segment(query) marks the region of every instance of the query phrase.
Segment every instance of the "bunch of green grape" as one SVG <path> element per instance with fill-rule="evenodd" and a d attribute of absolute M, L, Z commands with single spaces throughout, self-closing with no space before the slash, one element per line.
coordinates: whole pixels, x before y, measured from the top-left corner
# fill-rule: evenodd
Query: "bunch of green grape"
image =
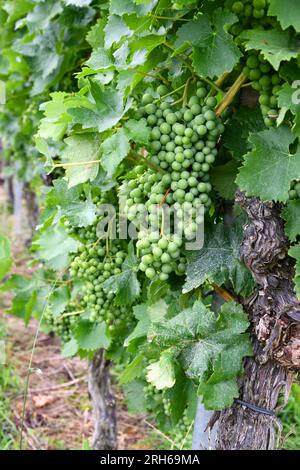
<path fill-rule="evenodd" d="M 77 314 L 76 310 L 78 310 L 76 305 L 72 303 L 68 303 L 65 309 L 65 312 L 55 316 L 50 308 L 46 308 L 43 315 L 43 323 L 46 328 L 53 333 L 61 338 L 62 343 L 68 342 L 72 337 L 72 331 L 77 321 Z"/>
<path fill-rule="evenodd" d="M 170 436 L 176 445 L 177 449 L 187 449 L 187 450 L 192 448 L 192 440 L 194 424 L 194 419 L 190 418 L 186 410 L 185 410 L 182 417 L 175 427 L 172 431 Z"/>
<path fill-rule="evenodd" d="M 267 127 L 272 127 L 276 125 L 276 121 L 279 113 L 278 100 L 278 93 L 282 87 L 283 81 L 268 61 L 264 59 L 263 55 L 257 51 L 252 50 L 247 56 L 246 64 L 243 70 L 246 75 L 251 82 L 251 86 L 260 93 L 259 101 L 264 119 L 264 122 Z M 240 20 L 232 26 L 230 30 L 231 34 L 236 37 L 243 31 L 247 29 L 265 30 L 269 28 L 273 28 L 276 23 L 276 18 L 267 16 L 267 12 L 269 4 L 268 0 L 245 0 L 239 1 L 227 0 L 225 5 L 229 11 L 235 13 Z"/>
<path fill-rule="evenodd" d="M 127 253 L 120 246 L 119 240 L 110 240 L 108 245 L 107 240 L 99 238 L 97 234 L 97 226 L 101 219 L 100 215 L 95 222 L 87 227 L 83 227 L 69 230 L 70 233 L 76 234 L 82 244 L 79 247 L 78 251 L 71 262 L 69 271 L 71 279 L 78 279 L 82 281 L 83 285 L 81 290 L 82 294 L 82 305 L 88 314 L 90 322 L 99 322 L 104 321 L 112 333 L 119 328 L 122 323 L 128 322 L 128 308 L 115 305 L 115 294 L 104 289 L 104 284 L 106 280 L 113 276 L 121 273 L 121 267 L 126 257 Z M 100 197 L 97 197 L 92 200 L 98 207 L 105 201 Z"/>
<path fill-rule="evenodd" d="M 260 92 L 259 101 L 265 124 L 268 127 L 272 127 L 276 125 L 276 120 L 279 113 L 278 98 L 278 94 L 282 87 L 283 81 L 279 75 L 263 57 L 262 55 L 255 51 L 252 51 L 250 55 L 248 56 L 244 72 L 251 81 L 252 88 Z"/>
<path fill-rule="evenodd" d="M 234 36 L 238 36 L 242 31 L 249 28 L 266 29 L 274 23 L 274 18 L 267 16 L 267 13 L 269 4 L 269 0 L 226 0 L 225 4 L 225 8 L 229 11 L 237 15 L 239 19 L 239 22 L 234 24 L 231 28 L 230 31 Z"/>
<path fill-rule="evenodd" d="M 300 198 L 300 181 L 298 180 L 296 180 L 292 182 L 290 191 L 289 192 L 289 199 L 291 200 L 295 200 Z"/>
<path fill-rule="evenodd" d="M 144 393 L 147 410 L 151 412 L 155 412 L 155 414 L 163 413 L 165 416 L 169 417 L 171 412 L 171 407 L 170 400 L 167 399 L 163 390 L 159 390 L 151 384 L 146 383 L 144 387 Z"/>
<path fill-rule="evenodd" d="M 167 420 L 168 425 L 163 427 L 163 432 L 167 433 L 178 449 L 191 449 L 192 445 L 193 424 L 195 420 L 188 416 L 187 410 L 185 410 L 179 422 L 173 427 L 170 420 Z M 147 383 L 144 387 L 144 392 L 147 410 L 160 418 L 159 422 L 163 422 L 160 415 L 163 415 L 170 419 L 171 413 L 171 402 L 166 396 L 164 390 L 158 390 L 151 384 Z"/>
<path fill-rule="evenodd" d="M 203 224 L 205 212 L 209 210 L 212 201 L 209 195 L 212 189 L 209 179 L 209 171 L 218 153 L 217 145 L 220 135 L 224 130 L 224 126 L 213 110 L 218 102 L 214 96 L 209 96 L 211 88 L 199 80 L 193 94 L 184 106 L 171 96 L 173 92 L 164 85 L 160 85 L 157 90 L 160 97 L 155 97 L 155 93 L 147 92 L 142 97 L 142 105 L 136 117 L 145 117 L 151 130 L 151 139 L 148 158 L 156 169 L 148 168 L 127 183 L 127 198 L 125 211 L 129 220 L 138 225 L 140 221 L 145 219 L 145 213 L 140 214 L 141 208 L 146 210 L 148 226 L 139 227 L 137 247 L 141 261 L 139 266 L 149 279 L 157 277 L 162 280 L 167 280 L 170 273 L 184 274 L 186 261 L 183 241 L 195 239 L 199 226 Z M 166 229 L 166 208 L 171 208 L 175 215 L 176 223 L 170 223 Z"/>

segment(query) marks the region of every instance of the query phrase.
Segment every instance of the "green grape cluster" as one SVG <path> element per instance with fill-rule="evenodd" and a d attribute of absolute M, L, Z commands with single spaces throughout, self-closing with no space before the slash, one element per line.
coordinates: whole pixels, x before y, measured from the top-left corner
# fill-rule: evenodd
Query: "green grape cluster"
<path fill-rule="evenodd" d="M 269 0 L 226 0 L 225 4 L 225 8 L 229 11 L 237 15 L 240 21 L 231 27 L 230 31 L 234 36 L 238 36 L 243 30 L 250 28 L 262 29 L 266 29 L 274 23 L 274 18 L 267 16 L 267 13 L 269 4 Z"/>
<path fill-rule="evenodd" d="M 119 328 L 122 323 L 128 323 L 129 317 L 128 308 L 121 306 L 116 306 L 114 301 L 115 294 L 106 292 L 103 286 L 104 282 L 112 276 L 121 273 L 121 267 L 127 254 L 120 246 L 119 240 L 111 240 L 108 251 L 106 240 L 99 239 L 97 235 L 97 228 L 100 218 L 97 218 L 94 224 L 84 227 L 71 230 L 74 235 L 75 232 L 82 243 L 70 264 L 70 268 L 69 272 L 72 279 L 78 279 L 83 281 L 82 294 L 82 303 L 83 307 L 89 314 L 89 320 L 92 322 L 99 322 L 104 321 L 112 333 Z M 92 200 L 96 205 L 100 206 L 103 202 L 103 198 L 97 197 Z"/>
<path fill-rule="evenodd" d="M 166 416 L 169 417 L 171 413 L 171 404 L 169 399 L 167 399 L 163 390 L 159 390 L 151 384 L 147 383 L 144 387 L 144 393 L 147 410 L 156 414 L 162 413 Z"/>
<path fill-rule="evenodd" d="M 296 180 L 292 182 L 290 191 L 289 192 L 289 199 L 291 200 L 300 199 L 300 181 L 298 180 Z"/>
<path fill-rule="evenodd" d="M 147 410 L 157 416 L 161 418 L 161 414 L 170 419 L 171 413 L 171 402 L 166 396 L 164 390 L 158 390 L 151 384 L 147 383 L 144 387 L 144 393 Z M 193 421 L 188 415 L 187 410 L 185 410 L 180 420 L 174 428 L 173 425 L 170 432 L 164 427 L 163 431 L 168 433 L 178 448 L 190 449 L 192 447 Z M 160 423 L 164 421 L 160 419 Z M 170 423 L 170 420 L 165 422 Z"/>
<path fill-rule="evenodd" d="M 246 64 L 243 70 L 250 81 L 253 88 L 260 93 L 259 101 L 266 126 L 271 127 L 275 126 L 279 111 L 278 102 L 278 93 L 282 87 L 283 81 L 279 75 L 258 51 L 251 51 L 247 58 Z M 241 1 L 227 0 L 225 5 L 229 11 L 235 13 L 240 20 L 232 26 L 230 31 L 233 36 L 237 36 L 246 29 L 267 30 L 265 29 L 273 28 L 276 23 L 276 18 L 267 16 L 269 0 L 243 0 Z"/>
<path fill-rule="evenodd" d="M 61 341 L 64 343 L 68 342 L 72 337 L 72 331 L 77 321 L 77 313 L 75 313 L 77 308 L 75 304 L 69 303 L 65 309 L 65 312 L 55 316 L 50 308 L 46 308 L 43 315 L 43 322 L 47 329 L 47 330 L 51 331 L 61 338 Z"/>
<path fill-rule="evenodd" d="M 204 212 L 208 210 L 212 202 L 209 194 L 212 189 L 209 179 L 209 171 L 217 155 L 217 144 L 224 127 L 214 110 L 218 100 L 213 96 L 209 96 L 210 88 L 204 83 L 199 81 L 194 93 L 189 99 L 185 106 L 179 105 L 176 99 L 170 98 L 171 91 L 163 84 L 156 89 L 161 98 L 155 98 L 154 93 L 145 93 L 142 97 L 142 105 L 136 117 L 145 117 L 151 130 L 151 139 L 149 153 L 149 159 L 156 169 L 148 168 L 127 183 L 127 198 L 125 210 L 128 218 L 137 225 L 141 218 L 139 206 L 146 207 L 148 227 L 139 230 L 137 248 L 141 259 L 140 268 L 150 280 L 157 276 L 162 280 L 167 280 L 170 273 L 174 272 L 179 275 L 185 272 L 186 259 L 183 248 L 183 239 L 194 240 L 199 226 L 204 222 Z M 166 206 L 176 212 L 176 232 L 173 225 L 166 232 L 164 223 Z"/>
<path fill-rule="evenodd" d="M 189 417 L 187 411 L 185 410 L 182 417 L 178 423 L 172 431 L 171 436 L 177 447 L 181 449 L 191 449 L 192 445 L 193 426 L 194 420 Z"/>
<path fill-rule="evenodd" d="M 278 98 L 278 94 L 282 87 L 283 81 L 279 75 L 263 57 L 262 55 L 255 51 L 252 51 L 250 55 L 248 56 L 244 72 L 252 82 L 252 87 L 260 93 L 259 100 L 266 127 L 271 127 L 276 125 L 276 120 L 279 113 Z"/>

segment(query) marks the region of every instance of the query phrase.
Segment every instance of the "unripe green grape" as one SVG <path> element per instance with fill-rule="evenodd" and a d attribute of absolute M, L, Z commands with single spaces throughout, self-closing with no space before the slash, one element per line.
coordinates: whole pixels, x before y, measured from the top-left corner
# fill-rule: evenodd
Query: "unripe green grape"
<path fill-rule="evenodd" d="M 156 107 L 155 104 L 151 103 L 150 103 L 145 106 L 145 110 L 148 115 L 154 115 L 156 111 Z"/>
<path fill-rule="evenodd" d="M 241 1 L 237 1 L 235 2 L 234 2 L 232 6 L 232 10 L 233 12 L 238 14 L 242 12 L 244 8 L 244 6 L 242 2 Z"/>
<path fill-rule="evenodd" d="M 257 69 L 251 69 L 249 73 L 249 76 L 250 80 L 254 80 L 255 81 L 259 80 L 261 76 L 261 72 L 260 70 L 256 68 Z"/>
<path fill-rule="evenodd" d="M 166 118 L 166 122 L 171 125 L 175 124 L 177 121 L 177 117 L 175 113 L 169 113 Z"/>
<path fill-rule="evenodd" d="M 207 127 L 203 125 L 201 125 L 197 127 L 197 132 L 199 135 L 200 136 L 204 136 L 207 132 Z"/>
<path fill-rule="evenodd" d="M 260 19 L 264 17 L 265 13 L 264 9 L 255 9 L 254 7 L 253 13 L 253 17 L 257 19 Z"/>
<path fill-rule="evenodd" d="M 260 9 L 264 9 L 266 6 L 266 0 L 253 0 L 253 4 L 254 8 L 260 10 Z"/>
<path fill-rule="evenodd" d="M 157 93 L 158 92 L 160 96 L 166 95 L 168 93 L 168 89 L 167 86 L 162 84 L 163 85 L 159 85 L 157 89 Z"/>
<path fill-rule="evenodd" d="M 202 87 L 201 87 L 199 88 L 198 88 L 196 92 L 197 96 L 197 97 L 202 98 L 203 98 L 207 95 L 207 91 L 206 88 Z"/>
<path fill-rule="evenodd" d="M 146 105 L 149 104 L 153 102 L 153 98 L 151 94 L 147 93 L 143 95 L 142 100 L 142 104 Z"/>
<path fill-rule="evenodd" d="M 171 132 L 171 128 L 170 124 L 169 124 L 166 122 L 160 125 L 160 130 L 162 134 L 169 134 Z"/>

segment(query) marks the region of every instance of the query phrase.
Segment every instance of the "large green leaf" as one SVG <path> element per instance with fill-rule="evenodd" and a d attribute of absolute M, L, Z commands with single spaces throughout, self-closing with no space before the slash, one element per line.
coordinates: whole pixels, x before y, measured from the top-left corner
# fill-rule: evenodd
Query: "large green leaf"
<path fill-rule="evenodd" d="M 74 186 L 80 183 L 83 183 L 87 181 L 92 181 L 96 178 L 99 167 L 100 143 L 96 134 L 90 133 L 84 134 L 75 134 L 65 139 L 67 145 L 61 156 L 62 161 L 65 165 L 66 175 L 70 187 Z"/>
<path fill-rule="evenodd" d="M 292 58 L 297 57 L 300 52 L 300 46 L 295 36 L 289 31 L 281 31 L 277 29 L 269 30 L 260 30 L 256 29 L 244 31 L 240 36 L 241 39 L 245 40 L 245 44 L 246 50 L 259 50 L 267 61 L 273 66 L 275 70 L 278 70 L 282 61 L 290 60 Z"/>
<path fill-rule="evenodd" d="M 284 84 L 278 93 L 278 104 L 280 109 L 280 113 L 277 121 L 280 126 L 285 118 L 287 112 L 290 111 L 294 115 L 293 126 L 293 133 L 300 139 L 300 110 L 299 89 L 294 88 L 287 83 Z"/>
<path fill-rule="evenodd" d="M 78 246 L 78 242 L 68 235 L 64 228 L 60 226 L 52 226 L 51 229 L 43 232 L 36 238 L 33 244 L 33 248 L 38 251 L 38 255 L 45 263 L 49 269 L 58 270 L 67 267 L 69 263 L 69 254 L 77 251 Z"/>
<path fill-rule="evenodd" d="M 291 241 L 295 241 L 298 235 L 300 235 L 300 199 L 288 201 L 287 205 L 283 208 L 282 212 L 282 216 L 285 221 L 285 232 Z"/>
<path fill-rule="evenodd" d="M 176 380 L 175 377 L 175 369 L 172 355 L 169 351 L 165 351 L 160 357 L 158 361 L 150 364 L 147 368 L 147 381 L 153 385 L 159 390 L 167 388 L 172 388 L 174 385 Z"/>
<path fill-rule="evenodd" d="M 168 361 L 168 371 L 165 377 L 162 376 L 162 364 L 159 360 L 155 365 L 154 371 L 150 369 L 155 377 L 148 377 L 159 388 L 170 387 L 174 368 L 172 359 L 175 350 L 187 376 L 199 383 L 199 392 L 207 409 L 219 410 L 231 405 L 238 392 L 236 379 L 242 372 L 242 362 L 244 357 L 253 355 L 249 335 L 245 332 L 250 324 L 241 306 L 233 302 L 224 303 L 218 317 L 200 301 L 196 301 L 193 307 L 180 313 L 172 319 L 153 324 L 150 333 L 150 339 L 163 350 L 160 357 L 163 362 Z M 169 352 L 172 347 L 174 352 Z"/>
<path fill-rule="evenodd" d="M 300 3 L 296 0 L 284 0 L 284 2 L 281 0 L 269 0 L 269 7 L 268 14 L 272 16 L 276 16 L 282 27 L 284 29 L 288 28 L 289 26 L 293 26 L 296 31 L 300 32 Z"/>
<path fill-rule="evenodd" d="M 186 293 L 200 286 L 207 280 L 220 285 L 227 281 L 231 282 L 236 292 L 246 296 L 250 294 L 254 287 L 254 282 L 248 270 L 240 260 L 240 247 L 243 236 L 243 225 L 245 221 L 244 217 L 238 217 L 232 225 L 220 223 L 206 228 L 205 235 L 204 247 L 192 255 L 191 262 L 188 264 L 187 271 L 186 281 L 183 288 L 183 292 Z"/>
<path fill-rule="evenodd" d="M 235 181 L 239 165 L 237 161 L 233 160 L 226 163 L 226 164 L 214 167 L 211 172 L 211 181 L 215 189 L 220 196 L 224 198 L 229 200 L 234 198 L 237 187 Z"/>
<path fill-rule="evenodd" d="M 291 181 L 295 179 L 300 179 L 300 153 L 299 148 L 294 156 L 290 152 L 289 147 L 294 140 L 294 137 L 289 128 L 283 126 L 277 129 L 272 129 L 251 135 L 250 140 L 254 147 L 254 149 L 246 155 L 244 165 L 240 170 L 236 181 L 239 187 L 249 196 L 256 196 L 265 201 L 271 201 L 271 200 L 284 202 L 288 200 L 289 196 L 289 190 Z"/>
<path fill-rule="evenodd" d="M 53 188 L 47 193 L 47 204 L 49 208 L 57 208 L 58 212 L 58 219 L 62 216 L 66 217 L 72 226 L 84 227 L 92 224 L 96 219 L 96 214 L 97 208 L 95 204 L 93 204 L 90 196 L 85 200 L 81 200 L 82 189 L 79 185 L 69 188 L 66 181 L 61 179 L 53 180 Z"/>
<path fill-rule="evenodd" d="M 107 327 L 105 322 L 97 323 L 92 323 L 87 320 L 82 320 L 77 323 L 75 333 L 75 338 L 80 349 L 87 351 L 94 351 L 101 348 L 107 349 L 110 344 L 110 337 L 108 336 Z"/>
<path fill-rule="evenodd" d="M 225 72 L 230 72 L 236 64 L 242 55 L 238 48 L 235 44 L 232 37 L 228 32 L 229 27 L 237 21 L 237 17 L 233 14 L 229 13 L 225 13 L 218 9 L 213 15 L 211 21 L 204 15 L 182 26 L 177 33 L 177 40 L 175 45 L 180 51 L 186 46 L 188 47 L 193 46 L 193 62 L 196 72 L 200 75 L 211 78 L 218 77 Z"/>
<path fill-rule="evenodd" d="M 107 179 L 111 179 L 115 173 L 118 166 L 127 155 L 130 149 L 129 141 L 124 130 L 122 129 L 118 129 L 117 132 L 110 137 L 105 140 L 101 145 L 100 149 L 101 153 L 101 166 L 105 171 L 107 175 Z"/>
<path fill-rule="evenodd" d="M 129 107 L 132 101 L 128 101 L 123 107 L 123 92 L 115 89 L 112 87 L 108 87 L 104 88 L 95 82 L 91 81 L 90 86 L 91 93 L 93 100 L 89 100 L 89 102 L 82 102 L 82 104 L 76 107 L 68 109 L 68 113 L 72 116 L 74 124 L 75 123 L 81 124 L 83 129 L 94 128 L 101 132 L 111 128 L 118 122 Z"/>

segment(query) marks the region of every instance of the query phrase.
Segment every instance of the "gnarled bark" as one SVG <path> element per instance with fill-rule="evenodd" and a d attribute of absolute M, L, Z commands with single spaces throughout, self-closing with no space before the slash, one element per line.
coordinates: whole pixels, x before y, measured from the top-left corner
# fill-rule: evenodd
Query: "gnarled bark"
<path fill-rule="evenodd" d="M 295 294 L 292 279 L 294 270 L 292 262 L 288 255 L 288 241 L 285 236 L 278 205 L 271 202 L 264 203 L 256 198 L 248 198 L 238 190 L 236 200 L 247 212 L 250 222 L 244 229 L 244 238 L 241 248 L 241 258 L 251 272 L 258 286 L 254 295 L 245 303 L 253 328 L 254 357 L 245 360 L 245 374 L 240 383 L 240 400 L 274 411 L 277 405 L 280 392 L 284 389 L 287 398 L 292 380 L 292 371 L 300 369 L 300 304 Z M 277 418 L 254 411 L 236 402 L 231 408 L 221 412 L 218 418 L 218 432 L 216 448 L 221 449 L 257 449 L 261 450 L 274 449 L 276 445 Z"/>
<path fill-rule="evenodd" d="M 105 351 L 101 349 L 96 352 L 96 353 L 90 363 L 88 380 L 89 392 L 92 400 L 94 427 L 94 432 L 92 442 L 92 447 L 96 450 L 115 450 L 117 446 L 116 413 L 116 404 L 114 395 L 111 388 L 110 367 L 110 363 L 105 357 Z"/>

